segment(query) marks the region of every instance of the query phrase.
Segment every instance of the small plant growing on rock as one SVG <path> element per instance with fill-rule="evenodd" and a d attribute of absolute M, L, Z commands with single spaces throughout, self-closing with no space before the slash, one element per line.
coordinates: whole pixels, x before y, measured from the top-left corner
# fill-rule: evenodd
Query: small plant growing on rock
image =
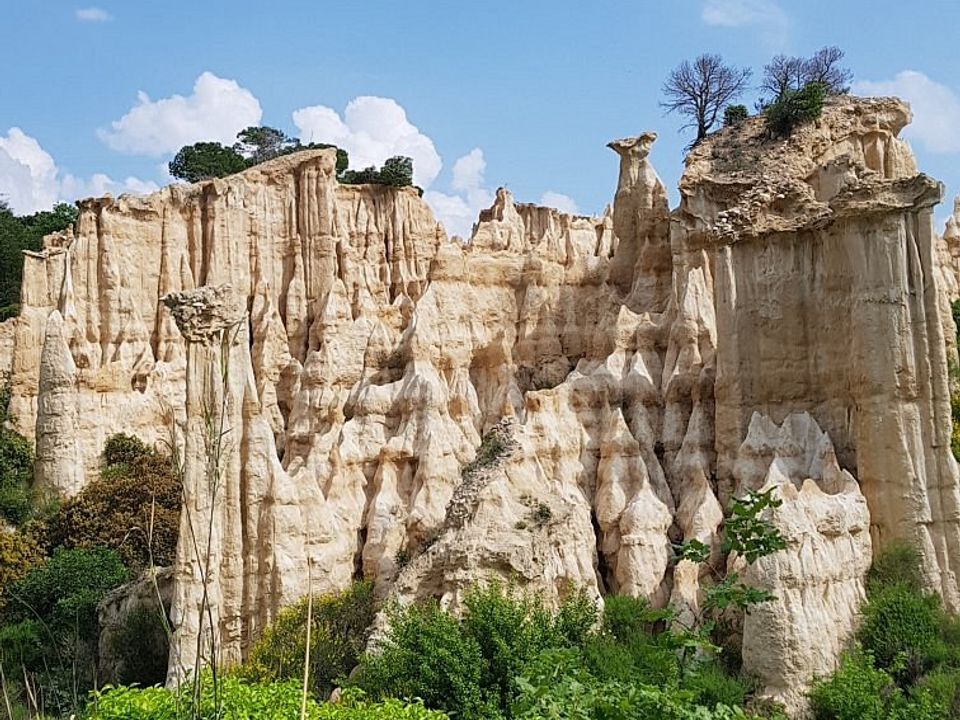
<path fill-rule="evenodd" d="M 779 99 L 768 106 L 766 110 L 767 127 L 770 134 L 775 137 L 788 137 L 797 126 L 815 120 L 821 116 L 826 96 L 826 87 L 820 82 L 811 82 L 800 90 L 788 91 Z"/>
<path fill-rule="evenodd" d="M 724 112 L 723 122 L 724 126 L 733 126 L 738 125 L 748 119 L 749 112 L 746 106 L 741 104 L 737 104 L 727 106 Z"/>

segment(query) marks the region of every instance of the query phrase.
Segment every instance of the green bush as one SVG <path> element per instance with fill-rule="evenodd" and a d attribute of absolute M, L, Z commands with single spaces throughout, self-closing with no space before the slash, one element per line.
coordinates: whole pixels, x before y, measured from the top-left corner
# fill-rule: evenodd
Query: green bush
<path fill-rule="evenodd" d="M 35 503 L 31 489 L 33 475 L 34 453 L 31 444 L 22 436 L 5 426 L 9 394 L 6 390 L 0 398 L 0 462 L 0 521 L 5 520 L 14 525 L 21 525 L 32 516 Z"/>
<path fill-rule="evenodd" d="M 816 720 L 885 720 L 890 699 L 898 690 L 887 674 L 874 666 L 872 658 L 864 654 L 852 654 L 844 657 L 838 670 L 827 680 L 815 683 L 810 694 L 812 709 Z"/>
<path fill-rule="evenodd" d="M 818 119 L 822 113 L 827 91 L 821 83 L 809 83 L 803 89 L 786 91 L 782 97 L 769 105 L 765 111 L 768 130 L 775 136 L 789 136 L 797 126 Z"/>
<path fill-rule="evenodd" d="M 124 433 L 117 433 L 107 437 L 102 454 L 103 463 L 106 468 L 119 465 L 133 466 L 140 461 L 153 455 L 154 451 L 150 448 L 137 437 Z"/>
<path fill-rule="evenodd" d="M 690 692 L 673 688 L 664 688 L 633 681 L 600 680 L 593 676 L 586 667 L 578 650 L 571 648 L 546 650 L 528 665 L 523 675 L 518 680 L 519 696 L 513 707 L 513 717 L 522 720 L 541 720 L 548 717 L 557 720 L 576 720 L 598 718 L 606 720 L 632 720 L 636 718 L 656 718 L 660 720 L 744 720 L 748 717 L 743 710 L 720 705 L 713 708 L 707 708 L 696 704 Z"/>
<path fill-rule="evenodd" d="M 863 606 L 863 623 L 857 635 L 865 650 L 872 654 L 878 667 L 889 672 L 902 684 L 911 684 L 945 655 L 945 647 L 940 635 L 942 610 L 937 596 L 920 594 L 906 586 L 899 585 L 884 589 Z"/>
<path fill-rule="evenodd" d="M 326 697 L 337 683 L 343 680 L 358 663 L 367 643 L 374 616 L 373 585 L 369 582 L 360 582 L 339 593 L 316 598 L 312 610 L 310 666 L 311 689 L 317 697 Z M 263 682 L 302 677 L 305 653 L 308 600 L 304 598 L 296 604 L 282 611 L 253 647 L 241 672 L 247 679 Z"/>
<path fill-rule="evenodd" d="M 752 689 L 752 685 L 750 681 L 742 677 L 729 674 L 715 662 L 708 661 L 701 664 L 684 676 L 683 683 L 684 689 L 690 690 L 697 704 L 712 708 L 719 704 L 729 706 L 744 706 Z"/>
<path fill-rule="evenodd" d="M 901 540 L 891 542 L 874 561 L 867 575 L 866 580 L 868 595 L 873 595 L 895 585 L 900 585 L 915 592 L 922 592 L 921 561 L 920 554 L 913 545 Z"/>
<path fill-rule="evenodd" d="M 119 434 L 108 438 L 103 455 L 104 461 L 101 477 L 87 484 L 78 495 L 64 503 L 45 523 L 44 542 L 47 547 L 83 548 L 104 547 L 114 549 L 134 575 L 152 565 L 165 566 L 173 563 L 179 528 L 182 488 L 169 459 L 148 448 L 135 437 Z"/>
<path fill-rule="evenodd" d="M 87 689 L 93 687 L 98 638 L 97 605 L 106 593 L 126 581 L 127 572 L 115 552 L 101 548 L 56 551 L 46 563 L 32 569 L 21 579 L 5 588 L 5 602 L 0 615 L 3 624 L 0 630 L 0 659 L 8 669 L 8 676 L 21 677 L 23 673 L 30 673 L 45 694 L 44 701 L 48 709 L 63 713 L 75 710 Z"/>
<path fill-rule="evenodd" d="M 527 662 L 546 648 L 580 645 L 590 637 L 598 615 L 596 605 L 583 593 L 570 593 L 555 613 L 548 612 L 541 596 L 493 582 L 472 588 L 465 596 L 463 617 L 459 620 L 444 612 L 434 603 L 393 611 L 390 629 L 379 654 L 366 656 L 361 666 L 359 685 L 375 696 L 421 697 L 428 707 L 442 709 L 457 717 L 468 718 L 510 717 L 510 707 L 517 692 L 515 680 Z"/>
<path fill-rule="evenodd" d="M 749 112 L 746 106 L 741 104 L 726 106 L 724 113 L 723 122 L 724 126 L 732 126 L 740 124 L 749 118 Z"/>
<path fill-rule="evenodd" d="M 365 655 L 357 680 L 359 686 L 375 698 L 421 698 L 427 707 L 445 710 L 459 719 L 501 718 L 495 694 L 481 684 L 485 673 L 483 654 L 475 638 L 463 632 L 459 621 L 441 610 L 435 601 L 390 611 L 390 630 L 378 653 Z"/>
<path fill-rule="evenodd" d="M 193 700 L 191 687 L 185 684 L 178 692 L 160 687 L 107 687 L 92 693 L 82 720 L 178 720 L 182 718 L 203 720 L 299 720 L 303 688 L 295 681 L 268 683 L 249 683 L 232 676 L 222 677 L 215 692 L 213 682 L 206 675 L 201 685 L 199 703 Z M 394 699 L 379 703 L 371 702 L 355 690 L 347 690 L 338 703 L 319 703 L 310 696 L 306 701 L 306 716 L 307 720 L 446 720 L 446 714 L 428 710 L 419 702 L 407 703 Z"/>

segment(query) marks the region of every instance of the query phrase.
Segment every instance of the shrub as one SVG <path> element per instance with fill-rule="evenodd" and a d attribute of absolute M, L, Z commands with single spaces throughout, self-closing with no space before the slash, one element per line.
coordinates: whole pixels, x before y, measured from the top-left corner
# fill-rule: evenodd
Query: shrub
<path fill-rule="evenodd" d="M 918 684 L 918 688 L 928 694 L 933 702 L 944 709 L 948 717 L 955 718 L 960 716 L 960 669 L 945 669 L 933 672 L 922 678 Z"/>
<path fill-rule="evenodd" d="M 884 672 L 875 667 L 869 655 L 858 654 L 844 656 L 838 670 L 827 680 L 815 683 L 810 694 L 812 709 L 816 720 L 885 720 L 888 701 L 897 691 L 890 677 Z"/>
<path fill-rule="evenodd" d="M 422 699 L 427 707 L 446 710 L 458 718 L 481 719 L 501 717 L 494 694 L 481 684 L 485 673 L 483 653 L 475 638 L 463 632 L 457 620 L 441 610 L 434 601 L 400 610 L 395 608 L 390 611 L 390 630 L 377 654 L 369 654 L 363 659 L 358 679 L 359 686 L 376 698 L 394 697 Z"/>
<path fill-rule="evenodd" d="M 873 595 L 897 584 L 918 593 L 922 591 L 921 560 L 920 555 L 914 546 L 902 540 L 892 542 L 874 560 L 866 578 L 868 595 Z"/>
<path fill-rule="evenodd" d="M 723 120 L 724 126 L 733 126 L 741 123 L 749 118 L 749 112 L 746 106 L 741 104 L 737 104 L 735 105 L 730 105 L 725 108 Z"/>
<path fill-rule="evenodd" d="M 726 673 L 721 667 L 714 662 L 706 661 L 684 676 L 683 687 L 693 693 L 694 700 L 697 704 L 712 708 L 719 704 L 732 707 L 744 705 L 751 690 L 751 682 L 743 677 Z"/>
<path fill-rule="evenodd" d="M 340 593 L 316 598 L 312 610 L 310 666 L 311 690 L 317 697 L 324 697 L 357 665 L 369 638 L 369 631 L 374 618 L 373 583 L 361 582 Z M 302 677 L 305 653 L 308 600 L 304 598 L 296 604 L 282 611 L 251 650 L 248 660 L 240 671 L 249 679 L 263 682 Z"/>
<path fill-rule="evenodd" d="M 31 517 L 34 504 L 31 489 L 33 474 L 34 453 L 31 444 L 22 436 L 2 424 L 6 417 L 6 403 L 4 402 L 0 419 L 0 521 L 4 520 L 15 525 L 20 525 Z"/>
<path fill-rule="evenodd" d="M 83 548 L 104 547 L 114 549 L 134 575 L 151 565 L 164 566 L 173 562 L 178 534 L 182 493 L 180 482 L 173 471 L 170 460 L 148 448 L 136 438 L 123 434 L 111 436 L 107 441 L 103 456 L 105 465 L 99 478 L 89 483 L 78 495 L 64 503 L 56 513 L 47 520 L 44 540 L 47 547 Z"/>
<path fill-rule="evenodd" d="M 215 699 L 213 686 L 208 676 L 204 678 L 200 690 L 200 703 L 194 703 L 189 685 L 177 691 L 159 687 L 140 688 L 130 687 L 107 687 L 92 694 L 82 720 L 172 720 L 183 717 L 211 720 L 226 718 L 233 720 L 251 720 L 263 718 L 278 720 L 295 720 L 300 717 L 301 688 L 296 681 L 277 683 L 248 683 L 238 678 L 228 676 L 221 679 Z M 427 710 L 420 702 L 406 703 L 392 698 L 381 703 L 370 702 L 357 690 L 347 690 L 337 704 L 321 704 L 309 697 L 306 704 L 306 719 L 311 720 L 447 720 L 444 713 Z"/>
<path fill-rule="evenodd" d="M 674 688 L 661 688 L 635 681 L 629 682 L 596 679 L 584 666 L 583 659 L 575 648 L 547 650 L 530 663 L 518 683 L 520 695 L 513 708 L 513 717 L 524 720 L 541 720 L 548 717 L 557 720 L 580 720 L 586 718 L 602 718 L 606 720 L 632 720 L 636 718 L 656 718 L 660 720 L 745 720 L 748 716 L 738 708 L 719 706 L 712 710 L 695 704 L 688 692 Z"/>
<path fill-rule="evenodd" d="M 2 619 L 5 625 L 0 633 L 0 656 L 18 673 L 33 673 L 43 693 L 46 707 L 60 713 L 75 710 L 82 694 L 93 686 L 98 636 L 97 605 L 107 592 L 127 580 L 127 572 L 115 552 L 101 548 L 89 549 L 59 550 L 44 564 L 31 570 L 21 579 L 6 588 Z"/>
<path fill-rule="evenodd" d="M 940 634 L 942 612 L 938 597 L 931 595 L 923 595 L 903 585 L 897 585 L 884 590 L 866 603 L 862 610 L 864 618 L 858 636 L 865 650 L 872 654 L 878 667 L 888 671 L 903 684 L 912 684 L 944 654 L 945 649 Z"/>
<path fill-rule="evenodd" d="M 796 127 L 804 123 L 813 121 L 821 116 L 827 92 L 821 83 L 815 83 L 808 84 L 800 90 L 786 91 L 782 97 L 769 105 L 766 109 L 766 118 L 768 130 L 775 136 L 789 136 Z"/>
<path fill-rule="evenodd" d="M 40 547 L 32 533 L 24 531 L 13 533 L 0 531 L 0 609 L 2 609 L 5 598 L 5 588 L 24 577 L 30 570 L 42 562 L 43 557 Z"/>
<path fill-rule="evenodd" d="M 150 448 L 137 437 L 123 433 L 117 433 L 107 437 L 102 454 L 104 466 L 108 468 L 119 465 L 133 466 L 140 461 L 153 455 L 154 451 Z"/>

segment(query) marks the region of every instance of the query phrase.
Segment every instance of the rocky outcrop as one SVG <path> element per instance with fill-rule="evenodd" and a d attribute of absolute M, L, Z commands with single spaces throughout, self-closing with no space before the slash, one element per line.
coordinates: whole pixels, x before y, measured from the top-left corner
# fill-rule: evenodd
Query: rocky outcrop
<path fill-rule="evenodd" d="M 830 439 L 807 413 L 790 414 L 779 427 L 767 417 L 754 414 L 733 468 L 738 491 L 775 489 L 775 495 L 782 504 L 768 512 L 768 520 L 781 531 L 787 549 L 762 558 L 744 570 L 744 582 L 769 591 L 775 599 L 757 606 L 744 616 L 742 657 L 745 671 L 760 680 L 767 695 L 795 714 L 807 708 L 806 689 L 811 679 L 831 673 L 841 652 L 850 645 L 861 603 L 865 598 L 864 577 L 872 559 L 868 505 L 852 474 L 839 468 Z"/>
<path fill-rule="evenodd" d="M 156 658 L 137 658 L 140 668 L 126 667 L 130 654 L 123 651 L 129 647 L 131 634 L 151 633 L 151 638 L 142 638 L 138 647 L 164 652 L 169 620 L 168 615 L 172 600 L 173 574 L 171 567 L 147 569 L 139 578 L 108 593 L 98 605 L 98 625 L 100 629 L 97 660 L 98 685 L 130 682 L 131 677 L 141 680 L 134 671 L 152 663 Z M 156 642 L 160 647 L 154 648 L 149 640 Z"/>
<path fill-rule="evenodd" d="M 672 559 L 671 543 L 698 538 L 719 567 L 723 506 L 734 492 L 775 485 L 784 502 L 772 517 L 787 537 L 787 548 L 749 570 L 778 600 L 744 623 L 744 657 L 774 696 L 797 708 L 799 683 L 829 668 L 853 624 L 872 550 L 903 536 L 922 548 L 926 581 L 956 608 L 960 504 L 956 464 L 948 448 L 949 242 L 933 235 L 931 213 L 941 188 L 916 170 L 908 148 L 895 137 L 910 115 L 900 101 L 840 98 L 786 141 L 767 138 L 759 118 L 722 131 L 701 142 L 688 158 L 678 210 L 669 211 L 666 192 L 649 162 L 653 133 L 610 143 L 620 157 L 620 178 L 612 211 L 602 218 L 575 217 L 515 201 L 501 188 L 467 243 L 448 241 L 413 189 L 337 185 L 332 151 L 299 152 L 221 180 L 168 188 L 148 198 L 84 201 L 76 232 L 49 237 L 42 253 L 28 256 L 12 361 L 14 423 L 45 447 L 60 437 L 93 475 L 104 437 L 118 430 L 171 441 L 183 454 L 185 504 L 173 588 L 171 678 L 213 658 L 233 663 L 282 606 L 309 591 L 334 590 L 363 575 L 404 603 L 430 595 L 455 608 L 468 585 L 490 576 L 523 581 L 554 601 L 577 586 L 598 597 L 610 591 L 640 595 L 695 615 L 707 569 Z M 82 482 L 45 451 L 44 482 L 68 495 Z M 209 548 L 189 540 L 212 528 Z"/>

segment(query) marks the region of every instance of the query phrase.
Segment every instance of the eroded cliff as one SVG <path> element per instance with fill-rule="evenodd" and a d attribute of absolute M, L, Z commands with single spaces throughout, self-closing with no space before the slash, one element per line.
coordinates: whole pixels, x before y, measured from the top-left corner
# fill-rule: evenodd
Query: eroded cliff
<path fill-rule="evenodd" d="M 695 538 L 709 545 L 717 563 L 724 504 L 732 493 L 775 485 L 784 502 L 773 514 L 788 547 L 749 571 L 779 598 L 744 624 L 744 661 L 774 696 L 797 708 L 806 679 L 829 670 L 854 623 L 873 549 L 902 536 L 922 547 L 927 581 L 955 608 L 960 547 L 960 484 L 951 452 L 947 359 L 953 331 L 947 299 L 957 289 L 949 246 L 933 234 L 931 207 L 941 198 L 938 184 L 917 172 L 911 154 L 897 136 L 910 114 L 900 101 L 842 98 L 786 141 L 766 138 L 761 119 L 723 130 L 699 145 L 688 158 L 679 209 L 670 211 L 665 190 L 648 160 L 654 133 L 610 143 L 622 163 L 612 212 L 604 218 L 575 217 L 516 202 L 502 189 L 466 244 L 448 240 L 414 190 L 337 184 L 332 150 L 298 153 L 225 179 L 166 189 L 147 198 L 84 201 L 76 231 L 48 238 L 44 252 L 27 257 L 22 315 L 13 323 L 13 415 L 19 430 L 37 439 L 39 483 L 70 495 L 93 473 L 104 438 L 120 430 L 177 447 L 183 461 L 186 500 L 174 577 L 172 677 L 195 665 L 212 646 L 220 661 L 235 662 L 279 608 L 307 592 L 339 588 L 361 574 L 403 602 L 429 596 L 456 606 L 469 584 L 490 575 L 520 579 L 555 599 L 577 586 L 595 594 L 628 593 L 695 612 L 708 571 L 687 561 L 674 565 L 671 543 Z M 211 526 L 210 561 L 190 538 Z"/>

